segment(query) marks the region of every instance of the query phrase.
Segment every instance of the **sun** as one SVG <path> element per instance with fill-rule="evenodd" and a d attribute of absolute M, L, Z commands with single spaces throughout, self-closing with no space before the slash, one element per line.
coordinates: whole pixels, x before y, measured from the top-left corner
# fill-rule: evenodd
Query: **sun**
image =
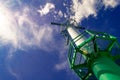
<path fill-rule="evenodd" d="M 15 32 L 15 27 L 14 20 L 10 12 L 7 8 L 4 8 L 6 7 L 0 4 L 0 41 L 3 42 L 7 43 L 7 42 L 15 40 L 16 33 Z"/>
<path fill-rule="evenodd" d="M 11 21 L 10 21 L 7 11 L 5 11 L 5 9 L 0 8 L 0 35 L 3 36 L 1 35 L 8 36 L 4 33 L 7 32 L 9 32 L 9 26 Z"/>
<path fill-rule="evenodd" d="M 6 14 L 5 16 L 6 13 L 0 9 L 0 26 L 4 26 L 6 21 L 8 21 L 7 18 Z"/>

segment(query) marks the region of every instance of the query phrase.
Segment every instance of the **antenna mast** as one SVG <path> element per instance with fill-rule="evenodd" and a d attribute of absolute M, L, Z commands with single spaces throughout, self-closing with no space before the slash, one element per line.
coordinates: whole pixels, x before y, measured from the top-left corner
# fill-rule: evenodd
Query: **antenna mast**
<path fill-rule="evenodd" d="M 85 30 L 85 28 L 83 27 L 81 27 L 73 23 L 71 23 L 71 20 L 63 24 L 59 23 L 55 23 L 53 22 L 50 24 L 55 25 L 62 26 L 62 28 L 63 28 L 61 32 L 65 37 L 69 39 L 69 49 L 68 58 L 70 65 L 71 69 L 78 75 L 80 79 L 85 80 L 90 78 L 90 76 L 94 75 L 99 80 L 119 80 L 120 78 L 120 66 L 117 65 L 116 60 L 120 59 L 120 54 L 118 54 L 120 49 L 120 46 L 116 38 L 116 37 L 113 36 L 102 32 L 98 32 L 90 30 Z M 80 31 L 81 29 L 81 33 Z"/>

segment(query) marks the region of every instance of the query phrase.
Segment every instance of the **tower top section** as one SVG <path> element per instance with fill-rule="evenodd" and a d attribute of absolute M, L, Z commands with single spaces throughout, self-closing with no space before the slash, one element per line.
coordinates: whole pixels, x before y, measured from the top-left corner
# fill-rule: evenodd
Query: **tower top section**
<path fill-rule="evenodd" d="M 69 49 L 68 58 L 71 69 L 73 69 L 76 74 L 82 79 L 84 80 L 89 78 L 93 74 L 91 66 L 98 58 L 102 57 L 106 57 L 114 61 L 115 61 L 120 58 L 120 54 L 114 54 L 119 52 L 120 52 L 120 51 L 116 52 L 113 52 L 119 50 L 120 50 L 120 46 L 118 42 L 116 37 L 113 36 L 103 32 L 99 32 L 91 30 L 88 30 L 83 27 L 80 27 L 74 20 L 72 21 L 66 21 L 66 22 L 62 24 L 63 23 L 56 23 L 52 22 L 51 24 L 55 25 L 62 26 L 61 29 L 62 27 L 61 33 L 65 38 L 66 40 L 67 38 L 67 43 L 69 43 Z M 80 31 L 81 30 L 83 31 Z"/>

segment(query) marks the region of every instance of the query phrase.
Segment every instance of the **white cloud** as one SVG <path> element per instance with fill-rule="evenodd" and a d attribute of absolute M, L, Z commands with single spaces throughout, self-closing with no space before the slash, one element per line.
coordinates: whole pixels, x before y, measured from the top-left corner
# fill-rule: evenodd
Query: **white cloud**
<path fill-rule="evenodd" d="M 68 64 L 67 57 L 68 55 L 67 54 L 68 46 L 65 46 L 65 44 L 59 44 L 59 45 L 58 49 L 55 50 L 59 51 L 59 58 L 60 62 L 59 63 L 55 65 L 55 69 L 58 70 L 62 70 L 67 69 L 69 65 Z M 64 41 L 60 42 L 63 43 L 63 42 Z"/>
<path fill-rule="evenodd" d="M 60 10 L 55 10 L 53 14 L 54 19 L 58 21 L 60 20 L 60 17 L 61 19 L 64 15 L 64 13 Z"/>
<path fill-rule="evenodd" d="M 14 55 L 15 54 L 17 54 L 12 50 L 21 49 L 27 51 L 26 49 L 31 48 L 38 48 L 47 51 L 55 50 L 60 53 L 56 55 L 64 56 L 64 54 L 62 53 L 66 53 L 63 51 L 66 51 L 64 46 L 65 46 L 62 41 L 58 42 L 62 44 L 55 44 L 53 37 L 53 30 L 55 33 L 55 30 L 49 25 L 44 25 L 40 26 L 29 16 L 29 12 L 32 12 L 30 8 L 26 6 L 22 8 L 22 10 L 15 11 L 13 12 L 5 8 L 7 6 L 0 4 L 0 17 L 4 17 L 0 19 L 0 46 L 1 44 L 4 45 L 11 44 L 12 46 L 10 51 L 6 57 L 6 66 L 9 72 L 17 78 L 19 78 L 19 75 L 13 71 L 13 69 L 11 67 L 10 62 Z M 60 67 L 58 63 L 59 68 L 58 66 L 57 69 L 63 69 L 64 65 L 60 65 Z M 59 16 L 62 16 L 62 12 L 60 10 L 57 14 L 59 13 Z M 48 9 L 47 14 L 45 11 L 45 14 L 43 15 L 48 14 L 49 10 Z M 64 57 L 65 60 L 67 58 L 65 57 Z M 52 44 L 52 48 L 51 46 Z M 63 57 L 61 58 L 63 59 Z"/>
<path fill-rule="evenodd" d="M 33 20 L 30 16 L 29 18 L 29 13 L 31 9 L 28 7 L 23 7 L 23 9 L 21 12 L 20 10 L 15 12 L 12 12 L 6 8 L 5 7 L 5 6 L 1 4 L 0 7 L 0 18 L 1 16 L 0 21 L 0 42 L 1 46 L 9 44 L 13 46 L 13 48 L 18 49 L 24 49 L 30 47 L 38 47 L 45 50 L 46 49 L 47 49 L 46 45 L 48 45 L 46 44 L 53 40 L 52 38 L 53 36 L 53 32 L 52 34 L 53 30 L 51 26 L 50 28 L 50 25 L 45 25 L 47 24 L 40 26 L 34 21 Z M 42 44 L 42 48 L 41 46 Z"/>
<path fill-rule="evenodd" d="M 11 74 L 17 78 L 18 78 L 19 74 L 18 76 L 17 73 L 14 73 L 11 67 L 9 62 L 10 62 L 14 55 L 15 54 L 17 53 L 13 52 L 14 51 L 17 49 L 23 50 L 25 51 L 29 51 L 26 49 L 31 48 L 37 48 L 47 51 L 51 51 L 52 48 L 51 45 L 54 46 L 54 44 L 52 40 L 54 40 L 53 37 L 53 31 L 54 29 L 49 25 L 43 24 L 45 25 L 40 26 L 34 21 L 33 20 L 29 15 L 29 14 L 31 11 L 32 10 L 28 7 L 23 7 L 23 9 L 22 10 L 14 11 L 14 12 L 9 10 L 5 5 L 1 4 L 0 5 L 0 46 L 4 46 L 5 44 L 5 46 L 9 44 L 11 45 L 10 48 L 11 48 L 9 53 L 7 54 L 6 59 L 7 60 L 6 63 L 6 67 Z"/>
<path fill-rule="evenodd" d="M 32 46 L 30 47 L 35 46 L 40 47 L 42 44 L 42 47 L 44 47 L 43 43 L 46 44 L 44 43 L 48 42 L 52 40 L 52 30 L 53 32 L 52 28 L 47 25 L 44 25 L 40 26 L 36 23 L 29 17 L 28 16 L 26 10 L 23 9 L 23 13 L 22 14 L 18 12 L 16 12 L 15 16 L 15 20 L 16 18 L 18 23 L 19 28 L 18 26 L 19 32 L 18 31 L 19 36 L 18 41 L 19 41 L 18 45 L 21 49 L 22 48 L 26 46 L 29 47 L 27 46 Z M 28 8 L 27 11 L 29 11 Z"/>
<path fill-rule="evenodd" d="M 78 22 L 80 22 L 85 18 L 87 18 L 91 15 L 95 16 L 93 17 L 97 16 L 97 12 L 100 10 L 98 9 L 102 7 L 100 6 L 105 6 L 105 10 L 106 9 L 110 7 L 113 8 L 117 6 L 119 3 L 119 1 L 117 0 L 80 0 L 82 1 L 76 0 L 72 0 L 72 3 L 71 10 L 73 14 L 73 15 L 70 16 L 70 18 L 74 19 Z"/>
<path fill-rule="evenodd" d="M 73 10 L 71 11 L 75 14 L 74 15 L 70 17 L 74 19 L 78 22 L 80 21 L 84 18 L 86 18 L 90 15 L 92 15 L 96 16 L 96 11 L 95 6 L 97 1 L 95 0 L 82 0 L 82 2 L 79 2 L 79 0 L 73 0 L 73 5 L 71 9 Z"/>
<path fill-rule="evenodd" d="M 59 10 L 58 15 L 61 17 L 63 17 L 63 14 L 61 10 Z"/>
<path fill-rule="evenodd" d="M 0 4 L 0 5 L 0 43 L 4 45 L 8 43 L 13 43 L 15 46 L 17 44 L 17 40 L 16 39 L 17 35 L 14 33 L 16 33 L 16 29 L 17 28 L 13 27 L 17 25 L 14 20 L 12 14 L 8 9 L 1 5 L 3 4 Z"/>
<path fill-rule="evenodd" d="M 103 0 L 103 4 L 105 5 L 105 8 L 111 7 L 112 8 L 116 7 L 119 3 L 118 4 L 118 0 Z"/>
<path fill-rule="evenodd" d="M 66 69 L 66 68 L 68 65 L 67 59 L 66 61 L 64 61 L 61 63 L 55 65 L 55 67 L 57 70 L 61 70 Z"/>
<path fill-rule="evenodd" d="M 67 14 L 65 12 L 64 14 L 64 18 L 67 18 Z"/>
<path fill-rule="evenodd" d="M 55 5 L 51 3 L 46 3 L 44 7 L 40 6 L 40 10 L 37 11 L 39 12 L 41 16 L 47 15 L 51 10 L 55 8 Z"/>

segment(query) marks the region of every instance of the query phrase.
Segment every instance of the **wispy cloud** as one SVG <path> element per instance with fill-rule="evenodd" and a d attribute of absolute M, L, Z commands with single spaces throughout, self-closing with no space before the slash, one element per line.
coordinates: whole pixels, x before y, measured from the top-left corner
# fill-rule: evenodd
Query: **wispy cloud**
<path fill-rule="evenodd" d="M 46 24 L 41 26 L 37 24 L 37 23 L 32 20 L 33 19 L 29 17 L 29 11 L 30 11 L 29 7 L 24 7 L 22 11 L 17 11 L 13 13 L 7 9 L 3 6 L 0 9 L 1 10 L 0 15 L 1 19 L 0 17 L 0 22 L 3 22 L 1 23 L 0 24 L 0 40 L 2 45 L 9 44 L 7 43 L 12 44 L 13 47 L 20 49 L 24 49 L 26 47 L 38 46 L 38 47 L 44 43 L 48 42 L 52 40 L 52 30 L 53 32 L 52 28 L 47 25 Z M 46 32 L 48 33 L 46 36 Z"/>
<path fill-rule="evenodd" d="M 0 23 L 0 43 L 3 45 L 10 44 L 16 49 L 20 49 L 24 50 L 27 48 L 35 47 L 43 49 L 47 51 L 50 51 L 53 48 L 58 51 L 60 52 L 60 60 L 63 60 L 59 62 L 61 63 L 60 64 L 56 64 L 55 67 L 58 71 L 59 70 L 66 68 L 67 60 L 66 62 L 66 57 L 64 53 L 68 53 L 66 51 L 66 47 L 65 49 L 64 45 L 62 42 L 63 45 L 59 45 L 57 46 L 52 42 L 54 41 L 53 36 L 53 32 L 56 32 L 49 26 L 51 25 L 45 25 L 47 24 L 42 25 L 42 26 L 38 24 L 29 16 L 29 12 L 33 12 L 29 7 L 25 6 L 22 10 L 18 10 L 14 12 L 13 12 L 8 9 L 1 3 L 0 6 L 0 16 L 4 18 L 1 18 L 0 20 L 3 23 Z M 90 15 L 97 16 L 97 4 L 99 3 L 104 4 L 96 0 L 81 0 L 81 3 L 80 0 L 73 0 L 73 3 L 71 9 L 74 14 L 70 17 L 76 20 L 78 22 L 82 21 L 83 19 L 88 17 Z M 40 16 L 44 16 L 46 15 L 54 9 L 55 9 L 55 5 L 51 3 L 47 3 L 43 6 L 40 6 L 40 9 L 36 11 L 35 9 L 35 11 L 40 13 Z M 107 9 L 110 6 L 112 6 L 113 9 L 115 7 L 119 4 L 117 4 L 113 2 L 109 3 L 107 2 L 103 2 Z M 61 18 L 63 15 L 63 13 L 65 18 L 66 17 L 68 16 L 66 14 L 59 10 L 57 13 Z M 7 59 L 10 60 L 10 59 L 13 55 L 12 51 L 8 56 Z M 11 73 L 13 72 L 12 71 L 10 67 L 9 65 L 9 69 Z M 18 4 L 21 4 L 20 0 L 16 0 L 20 3 Z M 16 75 L 14 72 L 13 74 Z M 114 3 L 114 5 L 110 5 L 113 4 Z M 8 1 L 10 0 L 6 0 Z M 52 44 L 52 48 L 51 47 Z M 5 22 L 7 23 L 4 23 Z"/>
<path fill-rule="evenodd" d="M 113 8 L 117 6 L 119 2 L 118 0 L 72 0 L 72 5 L 71 10 L 73 14 L 71 17 L 71 18 L 77 20 L 75 21 L 80 22 L 85 18 L 87 18 L 91 15 L 95 16 L 93 17 L 97 16 L 97 12 L 100 10 L 98 9 L 102 7 L 100 6 L 105 6 L 105 10 L 106 9 L 110 7 Z"/>
<path fill-rule="evenodd" d="M 55 5 L 51 3 L 46 3 L 44 6 L 40 6 L 40 9 L 37 11 L 39 12 L 41 16 L 47 15 L 52 9 L 55 9 Z"/>
<path fill-rule="evenodd" d="M 17 20 L 17 21 L 19 28 L 19 33 L 18 31 L 19 36 L 22 36 L 18 38 L 19 44 L 17 44 L 21 47 L 22 46 L 38 46 L 38 47 L 43 43 L 45 42 L 46 44 L 46 42 L 51 40 L 52 38 L 52 30 L 53 32 L 52 28 L 47 25 L 44 25 L 40 26 L 31 19 L 30 18 L 27 14 L 30 9 L 26 9 L 25 7 L 25 10 L 23 9 L 24 10 L 22 14 L 18 12 L 19 13 L 16 13 L 15 17 Z M 48 33 L 46 36 L 46 31 Z"/>
<path fill-rule="evenodd" d="M 54 36 L 53 30 L 55 33 L 56 29 L 52 28 L 50 24 L 43 23 L 43 25 L 39 25 L 38 23 L 34 21 L 33 16 L 30 15 L 30 12 L 33 12 L 31 8 L 27 6 L 25 6 L 21 9 L 23 10 L 11 11 L 10 9 L 6 8 L 6 6 L 1 3 L 0 6 L 0 18 L 1 16 L 0 21 L 0 46 L 9 45 L 11 45 L 11 47 L 10 51 L 7 56 L 7 58 L 11 59 L 14 55 L 13 51 L 17 50 L 18 49 L 22 50 L 27 51 L 27 49 L 31 48 L 35 48 L 39 49 L 38 48 L 46 51 L 50 51 L 53 50 L 51 46 L 50 45 L 56 46 L 55 45 L 53 36 Z M 36 11 L 36 13 L 37 13 L 36 9 L 34 12 Z"/>
<path fill-rule="evenodd" d="M 62 18 L 64 17 L 64 13 L 60 10 L 54 10 L 53 16 L 56 21 L 58 21 Z"/>
<path fill-rule="evenodd" d="M 14 33 L 16 33 L 16 29 L 17 28 L 13 27 L 17 25 L 14 19 L 13 18 L 12 13 L 5 7 L 4 6 L 4 5 L 0 3 L 0 41 L 1 45 L 4 45 L 8 43 L 13 43 L 15 46 L 17 44 L 17 40 L 16 39 L 17 35 Z"/>
<path fill-rule="evenodd" d="M 116 7 L 119 3 L 120 1 L 116 0 L 103 0 L 103 4 L 105 5 L 105 8 L 111 7 L 112 8 Z"/>
<path fill-rule="evenodd" d="M 97 1 L 95 0 L 81 0 L 81 2 L 78 0 L 73 0 L 72 8 L 71 9 L 74 14 L 72 14 L 74 15 L 70 17 L 74 19 L 78 22 L 80 21 L 80 23 L 83 18 L 87 18 L 89 15 L 93 15 L 96 16 L 96 11 L 95 6 Z"/>
<path fill-rule="evenodd" d="M 8 8 L 6 4 L 5 6 L 1 1 L 0 4 L 0 46 L 8 45 L 12 45 L 11 46 L 10 52 L 6 55 L 6 66 L 10 73 L 16 77 L 18 78 L 19 74 L 18 76 L 17 73 L 14 73 L 11 67 L 9 62 L 10 62 L 13 57 L 15 53 L 16 52 L 12 52 L 17 49 L 18 49 L 22 50 L 27 51 L 27 49 L 32 48 L 37 48 L 41 49 L 45 51 L 49 51 L 53 50 L 51 46 L 51 44 L 54 48 L 55 47 L 53 35 L 53 30 L 55 33 L 55 29 L 52 28 L 51 25 L 47 24 L 40 25 L 36 22 L 34 21 L 33 16 L 30 15 L 30 12 L 33 12 L 31 8 L 27 6 L 22 6 L 22 10 L 10 11 L 12 10 Z M 45 7 L 45 11 L 46 9 L 46 8 L 50 7 L 49 9 L 55 8 L 54 7 L 54 6 L 50 4 L 47 4 L 47 7 Z M 43 16 L 44 15 L 46 14 L 50 12 L 49 11 L 47 8 L 47 12 L 43 12 Z M 34 12 L 36 11 L 37 14 L 36 8 Z"/>
<path fill-rule="evenodd" d="M 61 63 L 55 65 L 55 67 L 57 70 L 61 70 L 66 69 L 66 68 L 68 65 L 68 61 L 66 60 Z"/>

